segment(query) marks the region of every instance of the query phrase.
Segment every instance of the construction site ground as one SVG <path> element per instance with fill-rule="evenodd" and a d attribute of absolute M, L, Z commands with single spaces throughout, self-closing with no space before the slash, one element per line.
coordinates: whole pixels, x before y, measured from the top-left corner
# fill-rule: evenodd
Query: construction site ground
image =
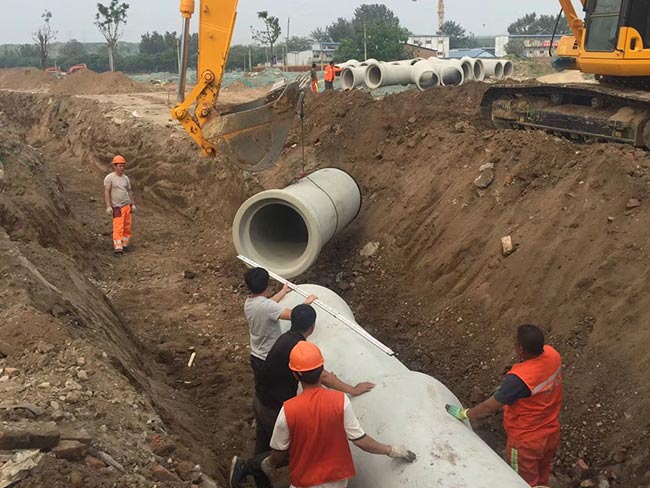
<path fill-rule="evenodd" d="M 296 123 L 279 164 L 262 174 L 244 173 L 218 159 L 207 159 L 168 116 L 172 88 L 133 85 L 131 90 L 110 90 L 126 79 L 97 79 L 74 94 L 71 77 L 65 90 L 33 73 L 0 72 L 0 366 L 6 379 L 0 381 L 0 428 L 51 421 L 61 429 L 85 434 L 93 449 L 72 461 L 47 455 L 17 487 L 140 487 L 209 486 L 208 475 L 224 488 L 231 455 L 251 453 L 254 434 L 248 334 L 242 311 L 246 293 L 230 235 L 233 215 L 244 200 L 260 190 L 286 186 L 299 173 L 329 166 L 342 167 L 358 180 L 364 197 L 362 213 L 344 232 L 326 246 L 315 267 L 294 281 L 331 287 L 350 304 L 360 324 L 395 350 L 405 365 L 441 380 L 469 407 L 489 396 L 514 360 L 513 333 L 519 323 L 538 323 L 565 359 L 562 445 L 554 466 L 554 487 L 650 487 L 650 352 L 649 246 L 650 158 L 647 152 L 628 146 L 598 143 L 579 144 L 538 131 L 495 131 L 479 119 L 478 105 L 486 84 L 412 91 L 377 99 L 362 91 L 325 93 L 307 97 L 305 127 L 306 161 L 301 161 L 301 124 Z M 134 252 L 122 258 L 112 257 L 110 219 L 105 216 L 101 182 L 115 153 L 124 154 L 136 194 Z M 500 416 L 475 424 L 476 431 L 498 452 L 505 442 Z M 239 87 L 224 91 L 221 103 L 235 103 L 257 95 Z M 493 164 L 494 181 L 484 190 L 473 184 L 486 162 Z M 503 236 L 512 236 L 516 252 L 504 257 L 500 243 Z M 370 242 L 380 243 L 376 253 L 364 257 L 359 252 Z M 26 403 L 39 407 L 37 413 L 10 407 Z M 193 368 L 186 367 L 192 352 L 197 352 Z M 9 459 L 9 452 L 0 451 L 0 465 Z"/>

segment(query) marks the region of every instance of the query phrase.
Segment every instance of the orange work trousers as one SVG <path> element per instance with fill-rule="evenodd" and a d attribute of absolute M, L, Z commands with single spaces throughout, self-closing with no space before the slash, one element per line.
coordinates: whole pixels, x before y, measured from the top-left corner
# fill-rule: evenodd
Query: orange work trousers
<path fill-rule="evenodd" d="M 559 446 L 560 440 L 560 431 L 543 438 L 530 441 L 513 440 L 508 437 L 506 452 L 506 459 L 514 470 L 531 486 L 545 485 L 548 486 L 552 462 L 554 456 Z"/>
<path fill-rule="evenodd" d="M 115 251 L 123 251 L 124 247 L 128 246 L 131 235 L 132 221 L 131 206 L 130 204 L 122 207 L 113 207 L 113 242 Z"/>
<path fill-rule="evenodd" d="M 311 89 L 314 94 L 318 94 L 318 81 L 314 80 L 312 80 L 311 85 Z"/>

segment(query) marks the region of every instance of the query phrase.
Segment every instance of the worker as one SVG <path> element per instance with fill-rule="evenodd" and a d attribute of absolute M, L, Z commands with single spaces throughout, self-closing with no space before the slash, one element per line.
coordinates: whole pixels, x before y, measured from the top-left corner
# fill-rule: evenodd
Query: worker
<path fill-rule="evenodd" d="M 474 408 L 466 409 L 456 406 L 446 405 L 446 409 L 451 415 L 460 420 L 478 420 L 495 414 L 504 407 L 504 425 L 507 435 L 506 458 L 514 470 L 531 486 L 548 485 L 552 460 L 559 446 L 560 436 L 559 414 L 561 409 L 562 399 L 561 356 L 552 346 L 546 345 L 543 332 L 535 325 L 526 324 L 519 327 L 516 335 L 515 350 L 521 361 L 509 370 L 495 394 Z"/>
<path fill-rule="evenodd" d="M 269 287 L 269 272 L 265 269 L 257 267 L 248 270 L 245 275 L 244 280 L 251 294 L 246 300 L 244 306 L 244 314 L 248 323 L 250 338 L 250 362 L 254 377 L 255 390 L 257 399 L 262 372 L 265 367 L 265 361 L 269 352 L 281 333 L 279 320 L 289 320 L 291 316 L 291 310 L 278 303 L 291 291 L 288 285 L 284 285 L 280 291 L 268 299 L 266 295 Z M 272 423 L 268 435 L 261 430 L 265 424 L 262 417 L 262 410 L 255 401 L 254 406 L 256 421 L 257 437 L 261 439 L 262 445 L 260 453 L 267 450 L 271 432 Z M 309 295 L 304 303 L 311 304 L 317 297 L 313 295 Z"/>
<path fill-rule="evenodd" d="M 296 344 L 307 339 L 314 331 L 316 324 L 316 310 L 308 304 L 302 304 L 295 307 L 291 312 L 291 329 L 279 337 L 267 355 L 260 381 L 257 385 L 254 404 L 256 423 L 256 434 L 255 455 L 266 452 L 270 449 L 270 441 L 278 414 L 284 402 L 295 396 L 297 392 L 298 382 L 289 368 L 289 358 L 291 351 Z M 336 375 L 324 370 L 323 377 L 323 384 L 329 388 L 335 389 L 354 396 L 362 395 L 372 390 L 375 385 L 370 382 L 362 382 L 354 386 L 348 384 L 339 379 Z"/>
<path fill-rule="evenodd" d="M 316 63 L 312 63 L 312 68 L 310 72 L 311 88 L 311 89 L 314 94 L 318 94 L 318 84 L 317 67 Z"/>
<path fill-rule="evenodd" d="M 325 89 L 328 90 L 335 88 L 333 86 L 336 75 L 343 70 L 339 67 L 334 65 L 334 61 L 330 61 L 328 65 L 325 68 L 324 81 L 325 79 Z"/>
<path fill-rule="evenodd" d="M 346 488 L 348 480 L 355 476 L 355 468 L 350 450 L 349 441 L 368 453 L 383 455 L 412 462 L 416 459 L 416 455 L 404 446 L 382 444 L 366 434 L 361 427 L 348 398 L 343 392 L 323 388 L 324 359 L 317 345 L 300 340 L 290 352 L 289 368 L 302 387 L 302 393 L 284 403 L 276 421 L 271 442 L 272 452 L 259 456 L 250 462 L 247 468 L 243 461 L 235 463 L 230 482 L 231 488 L 240 487 L 248 472 L 254 476 L 258 488 L 267 488 L 271 486 L 268 478 L 276 467 L 285 466 L 288 458 L 291 483 L 291 487 Z"/>
<path fill-rule="evenodd" d="M 106 207 L 106 214 L 112 217 L 113 227 L 113 236 L 114 252 L 116 256 L 121 257 L 124 253 L 130 250 L 129 243 L 132 233 L 132 215 L 136 210 L 130 180 L 124 173 L 126 161 L 124 157 L 120 155 L 116 155 L 112 161 L 114 171 L 107 175 L 104 180 L 104 196 Z"/>

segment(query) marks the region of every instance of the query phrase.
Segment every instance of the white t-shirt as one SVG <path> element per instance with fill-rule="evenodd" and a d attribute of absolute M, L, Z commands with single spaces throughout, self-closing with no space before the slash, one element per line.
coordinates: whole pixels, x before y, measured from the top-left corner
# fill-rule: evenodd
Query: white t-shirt
<path fill-rule="evenodd" d="M 281 333 L 279 318 L 285 307 L 270 299 L 262 296 L 249 297 L 244 304 L 244 314 L 249 326 L 251 355 L 263 360 L 265 360 L 268 353 L 277 340 Z"/>
<path fill-rule="evenodd" d="M 122 207 L 131 204 L 131 200 L 128 192 L 131 191 L 131 186 L 129 178 L 125 175 L 119 176 L 114 172 L 107 174 L 104 180 L 104 186 L 110 189 L 111 203 L 111 207 Z"/>
<path fill-rule="evenodd" d="M 288 451 L 290 444 L 290 432 L 283 406 L 277 418 L 274 428 L 270 445 L 272 449 L 280 451 Z M 347 438 L 351 441 L 360 439 L 366 435 L 357 418 L 349 399 L 346 394 L 344 401 L 344 426 Z M 346 479 L 315 486 L 309 488 L 346 488 L 348 485 L 348 480 Z M 296 488 L 293 484 L 290 488 Z"/>

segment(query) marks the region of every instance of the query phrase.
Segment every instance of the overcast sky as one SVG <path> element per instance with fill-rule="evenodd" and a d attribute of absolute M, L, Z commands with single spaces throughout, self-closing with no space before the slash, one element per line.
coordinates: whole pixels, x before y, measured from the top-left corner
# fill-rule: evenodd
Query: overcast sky
<path fill-rule="evenodd" d="M 364 1 L 336 0 L 240 0 L 238 19 L 233 43 L 248 43 L 250 39 L 250 25 L 260 26 L 256 19 L 256 11 L 267 10 L 281 20 L 285 37 L 287 18 L 291 18 L 291 35 L 307 36 L 315 28 L 326 25 L 338 17 L 350 18 L 355 8 L 364 3 L 385 3 L 400 18 L 402 25 L 417 34 L 434 33 L 437 27 L 437 0 L 368 0 Z M 58 41 L 74 39 L 84 42 L 98 41 L 102 40 L 93 23 L 97 2 L 92 0 L 0 0 L 2 11 L 2 28 L 0 32 L 0 43 L 31 43 L 31 34 L 41 21 L 40 16 L 44 9 L 49 9 L 53 15 L 52 25 L 59 31 Z M 508 25 L 522 15 L 531 11 L 556 15 L 559 11 L 559 0 L 539 0 L 535 1 L 515 0 L 446 0 L 446 19 L 458 22 L 475 35 L 505 33 Z M 124 40 L 138 42 L 141 34 L 148 31 L 180 31 L 181 20 L 178 11 L 179 0 L 124 0 L 131 4 Z M 197 30 L 198 18 L 194 17 L 192 27 Z M 108 0 L 102 2 L 108 5 Z"/>

